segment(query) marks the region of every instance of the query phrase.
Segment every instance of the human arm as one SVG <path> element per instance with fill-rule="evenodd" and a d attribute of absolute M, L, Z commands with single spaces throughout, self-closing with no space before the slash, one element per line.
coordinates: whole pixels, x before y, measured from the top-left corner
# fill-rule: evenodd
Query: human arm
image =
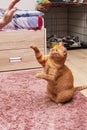
<path fill-rule="evenodd" d="M 1 29 L 10 22 L 11 22 L 11 21 L 13 17 L 14 12 L 18 9 L 14 8 L 14 7 L 16 4 L 17 3 L 21 0 L 12 0 L 9 5 L 4 15 L 0 20 L 0 29 Z"/>

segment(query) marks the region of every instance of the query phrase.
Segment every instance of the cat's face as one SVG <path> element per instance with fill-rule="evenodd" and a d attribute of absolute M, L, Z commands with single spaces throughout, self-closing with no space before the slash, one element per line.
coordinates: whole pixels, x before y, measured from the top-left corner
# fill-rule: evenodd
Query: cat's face
<path fill-rule="evenodd" d="M 50 56 L 57 59 L 57 58 L 60 59 L 65 59 L 67 56 L 67 49 L 65 48 L 63 43 L 59 43 L 59 44 L 55 46 L 51 49 L 50 50 Z"/>

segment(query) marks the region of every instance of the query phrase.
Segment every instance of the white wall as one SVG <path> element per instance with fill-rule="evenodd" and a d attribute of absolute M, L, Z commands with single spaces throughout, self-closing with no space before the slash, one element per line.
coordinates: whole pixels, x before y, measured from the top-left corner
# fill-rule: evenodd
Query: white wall
<path fill-rule="evenodd" d="M 16 4 L 16 7 L 20 9 L 24 9 L 35 10 L 36 4 L 36 0 L 20 0 L 20 2 Z M 11 1 L 12 0 L 0 0 L 0 8 L 2 8 L 6 9 L 8 5 Z"/>

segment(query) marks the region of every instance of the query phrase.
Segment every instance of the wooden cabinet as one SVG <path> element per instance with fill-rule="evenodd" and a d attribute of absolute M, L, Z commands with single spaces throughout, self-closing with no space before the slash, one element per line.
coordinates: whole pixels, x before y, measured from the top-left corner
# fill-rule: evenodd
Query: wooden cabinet
<path fill-rule="evenodd" d="M 36 68 L 41 67 L 39 63 L 37 61 L 35 57 L 34 52 L 30 47 L 31 44 L 35 44 L 42 52 L 42 54 L 46 54 L 46 30 L 44 29 L 40 30 L 36 30 L 38 31 L 30 30 L 25 30 L 5 32 L 0 32 L 0 71 L 5 71 L 16 70 L 25 69 Z"/>

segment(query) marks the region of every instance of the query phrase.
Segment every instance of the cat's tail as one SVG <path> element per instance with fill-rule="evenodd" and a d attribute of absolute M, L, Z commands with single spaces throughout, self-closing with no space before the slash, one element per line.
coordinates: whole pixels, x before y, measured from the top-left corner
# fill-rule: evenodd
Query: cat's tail
<path fill-rule="evenodd" d="M 30 48 L 32 48 L 34 50 L 37 61 L 43 66 L 45 65 L 44 57 L 40 51 L 37 46 L 33 45 L 31 45 Z"/>
<path fill-rule="evenodd" d="M 87 89 L 87 86 L 78 86 L 80 87 L 76 87 L 75 86 L 74 91 L 80 91 L 86 89 Z"/>

